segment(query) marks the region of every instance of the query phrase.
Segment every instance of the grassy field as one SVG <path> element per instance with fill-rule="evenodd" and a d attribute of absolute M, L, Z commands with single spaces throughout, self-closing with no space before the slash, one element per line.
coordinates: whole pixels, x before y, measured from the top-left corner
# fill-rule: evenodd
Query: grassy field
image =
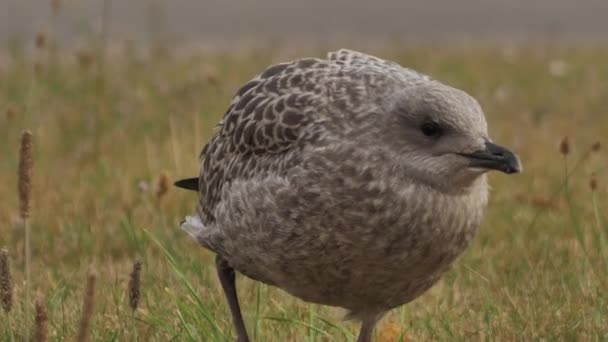
<path fill-rule="evenodd" d="M 11 259 L 15 301 L 11 312 L 0 311 L 0 341 L 20 340 L 27 331 L 33 331 L 35 297 L 41 299 L 47 311 L 49 340 L 74 340 L 80 325 L 86 279 L 91 271 L 97 276 L 90 330 L 91 340 L 188 341 L 223 341 L 235 338 L 230 316 L 216 277 L 212 254 L 196 246 L 178 227 L 180 219 L 196 207 L 196 194 L 165 187 L 168 182 L 198 174 L 197 156 L 237 87 L 272 62 L 305 55 L 323 56 L 323 49 L 289 52 L 280 49 L 234 53 L 197 53 L 187 57 L 140 58 L 129 49 L 111 56 L 102 63 L 95 52 L 54 52 L 42 43 L 28 56 L 16 49 L 5 51 L 0 67 L 0 247 L 6 246 Z M 376 333 L 378 341 L 453 340 L 608 340 L 608 159 L 604 150 L 590 147 L 597 142 L 608 143 L 608 48 L 508 47 L 480 47 L 388 49 L 369 51 L 396 60 L 473 94 L 484 107 L 494 139 L 521 154 L 525 173 L 514 177 L 492 174 L 492 200 L 481 231 L 473 245 L 438 285 L 411 304 L 389 313 Z M 342 310 L 306 304 L 280 291 L 241 277 L 238 281 L 246 323 L 255 341 L 352 341 L 358 325 L 342 321 Z M 19 216 L 17 186 L 20 135 L 24 129 L 32 130 L 34 147 L 33 188 L 31 218 L 31 278 L 29 299 L 26 303 L 24 280 L 24 225 Z M 140 308 L 131 311 L 128 293 L 129 274 L 136 259 L 142 261 Z M 559 143 L 569 136 L 570 154 L 560 155 Z M 593 173 L 597 187 L 591 188 Z"/>

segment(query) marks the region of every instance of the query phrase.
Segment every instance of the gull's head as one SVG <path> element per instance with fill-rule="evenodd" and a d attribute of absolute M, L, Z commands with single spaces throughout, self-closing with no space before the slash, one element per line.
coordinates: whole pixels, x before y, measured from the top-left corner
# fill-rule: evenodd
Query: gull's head
<path fill-rule="evenodd" d="M 388 124 L 386 135 L 388 144 L 397 149 L 398 163 L 401 169 L 411 177 L 446 191 L 461 191 L 471 186 L 487 172 L 495 170 L 508 174 L 519 173 L 522 169 L 519 158 L 510 150 L 493 142 L 489 135 L 484 114 L 478 102 L 467 93 L 435 81 L 429 81 L 397 91 L 386 100 L 384 108 Z"/>

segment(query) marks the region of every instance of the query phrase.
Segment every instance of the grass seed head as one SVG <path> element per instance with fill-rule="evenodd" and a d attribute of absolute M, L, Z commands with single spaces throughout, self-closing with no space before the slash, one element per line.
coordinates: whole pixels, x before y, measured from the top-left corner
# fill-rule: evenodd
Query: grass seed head
<path fill-rule="evenodd" d="M 220 76 L 219 76 L 217 71 L 213 69 L 208 69 L 205 73 L 205 78 L 208 83 L 213 86 L 215 86 L 219 85 Z"/>
<path fill-rule="evenodd" d="M 35 303 L 35 332 L 34 330 L 35 341 L 40 342 L 44 342 L 48 341 L 48 316 L 44 302 L 43 298 L 39 296 Z"/>
<path fill-rule="evenodd" d="M 13 120 L 15 118 L 16 114 L 16 112 L 14 108 L 12 107 L 8 107 L 5 111 L 5 115 L 7 120 Z"/>
<path fill-rule="evenodd" d="M 32 133 L 29 131 L 24 131 L 21 136 L 20 157 L 18 176 L 18 186 L 20 209 L 20 215 L 23 220 L 27 219 L 30 215 L 31 183 L 33 165 L 32 150 Z"/>
<path fill-rule="evenodd" d="M 46 47 L 48 40 L 47 34 L 43 32 L 39 32 L 36 36 L 35 41 L 36 48 L 40 49 L 44 49 Z"/>
<path fill-rule="evenodd" d="M 58 15 L 61 10 L 63 3 L 63 1 L 61 0 L 51 0 L 51 7 L 52 11 L 55 16 Z"/>
<path fill-rule="evenodd" d="M 76 57 L 78 64 L 81 68 L 85 69 L 91 66 L 94 62 L 95 58 L 92 52 L 88 50 L 83 49 L 76 51 Z"/>
<path fill-rule="evenodd" d="M 12 304 L 13 300 L 12 295 L 13 291 L 12 284 L 12 280 L 10 268 L 10 263 L 8 251 L 5 247 L 0 250 L 0 300 L 3 308 L 6 313 L 10 312 L 12 308 Z"/>
<path fill-rule="evenodd" d="M 90 271 L 87 279 L 86 288 L 84 293 L 83 302 L 83 307 L 76 342 L 82 342 L 87 341 L 89 337 L 89 330 L 91 321 L 93 314 L 95 302 L 95 295 L 97 276 L 94 271 Z"/>
<path fill-rule="evenodd" d="M 130 275 L 129 286 L 129 305 L 133 311 L 137 310 L 139 303 L 141 291 L 141 274 L 142 264 L 140 261 L 136 261 L 133 266 L 132 271 Z"/>
<path fill-rule="evenodd" d="M 597 178 L 595 174 L 592 174 L 589 182 L 589 186 L 591 190 L 592 191 L 596 191 L 598 186 L 598 183 Z"/>
<path fill-rule="evenodd" d="M 564 154 L 564 156 L 569 154 L 570 152 L 570 143 L 568 137 L 564 137 L 560 143 L 560 148 L 559 146 L 560 152 L 563 156 Z"/>
<path fill-rule="evenodd" d="M 169 189 L 170 183 L 169 176 L 164 170 L 159 176 L 156 187 L 156 194 L 158 198 L 161 198 L 165 196 Z"/>

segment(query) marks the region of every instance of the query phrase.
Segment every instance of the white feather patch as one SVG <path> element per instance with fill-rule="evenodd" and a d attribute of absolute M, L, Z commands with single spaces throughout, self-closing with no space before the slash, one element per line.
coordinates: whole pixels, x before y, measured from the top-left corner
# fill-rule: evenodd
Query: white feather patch
<path fill-rule="evenodd" d="M 197 241 L 203 232 L 206 228 L 202 222 L 199 215 L 195 215 L 193 216 L 187 216 L 181 224 L 181 229 L 185 231 L 191 238 Z"/>

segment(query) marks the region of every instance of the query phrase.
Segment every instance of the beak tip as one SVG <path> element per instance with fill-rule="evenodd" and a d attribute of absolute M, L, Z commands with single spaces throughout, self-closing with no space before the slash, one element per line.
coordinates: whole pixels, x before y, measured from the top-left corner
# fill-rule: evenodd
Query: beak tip
<path fill-rule="evenodd" d="M 519 162 L 517 165 L 509 167 L 506 171 L 507 174 L 516 174 L 521 173 L 523 172 L 523 168 Z"/>
<path fill-rule="evenodd" d="M 523 166 L 521 162 L 521 161 L 517 155 L 513 154 L 514 160 L 515 161 L 511 167 L 511 172 L 508 174 L 513 174 L 522 173 L 523 171 Z"/>
<path fill-rule="evenodd" d="M 521 173 L 523 170 L 522 164 L 518 156 L 507 148 L 495 144 L 491 142 L 486 142 L 486 149 L 465 155 L 470 158 L 471 158 L 473 167 L 479 167 L 496 170 L 508 174 L 512 174 Z"/>

